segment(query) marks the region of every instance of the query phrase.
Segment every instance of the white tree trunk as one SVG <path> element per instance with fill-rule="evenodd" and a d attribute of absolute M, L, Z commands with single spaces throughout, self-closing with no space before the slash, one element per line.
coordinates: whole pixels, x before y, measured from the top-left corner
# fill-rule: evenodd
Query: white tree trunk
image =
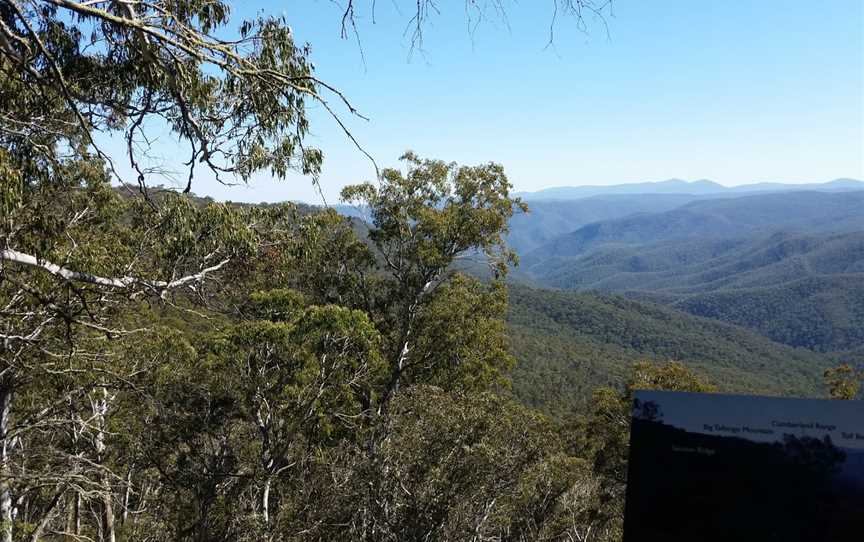
<path fill-rule="evenodd" d="M 80 535 L 81 531 L 81 493 L 76 492 L 75 496 L 74 507 L 74 534 L 76 538 Z"/>
<path fill-rule="evenodd" d="M 109 403 L 109 399 L 106 387 L 102 389 L 102 398 L 91 402 L 96 424 L 97 429 L 94 441 L 97 456 L 97 460 L 100 465 L 104 462 L 104 453 L 106 448 L 105 441 L 105 435 L 106 419 Z M 102 473 L 102 484 L 103 488 L 102 499 L 102 542 L 115 542 L 114 516 L 113 505 L 113 493 L 109 477 L 106 473 Z"/>
<path fill-rule="evenodd" d="M 202 269 L 197 273 L 170 281 L 149 280 L 131 276 L 115 277 L 104 277 L 85 272 L 74 271 L 32 255 L 9 249 L 2 249 L 0 253 L 0 260 L 8 261 L 23 265 L 40 268 L 53 275 L 58 276 L 70 281 L 83 282 L 111 288 L 143 287 L 164 292 L 168 290 L 203 280 L 209 274 L 217 271 L 229 263 L 230 259 L 223 260 L 217 264 Z"/>
<path fill-rule="evenodd" d="M 65 530 L 67 533 L 63 538 L 68 542 L 78 541 L 80 533 L 80 508 L 81 500 L 80 493 L 74 489 L 70 496 L 68 506 L 66 526 Z"/>
<path fill-rule="evenodd" d="M 132 490 L 132 476 L 134 465 L 129 469 L 127 476 L 126 485 L 123 503 L 123 509 L 121 519 L 121 526 L 125 525 L 128 518 L 128 511 L 130 503 L 130 499 Z"/>
<path fill-rule="evenodd" d="M 113 501 L 113 497 L 109 480 L 106 476 L 103 481 L 104 488 L 103 499 L 103 542 L 116 542 L 114 522 Z"/>
<path fill-rule="evenodd" d="M 0 529 L 0 542 L 12 542 L 13 538 L 13 506 L 10 483 L 11 473 L 9 462 L 9 449 L 10 445 L 8 436 L 10 419 L 9 421 L 12 396 L 11 390 L 4 385 L 0 390 L 0 521 L 2 525 Z"/>
<path fill-rule="evenodd" d="M 270 521 L 269 512 L 269 501 L 272 479 L 268 476 L 265 481 L 263 490 L 262 495 L 262 509 L 263 517 L 265 524 L 269 525 Z"/>
<path fill-rule="evenodd" d="M 45 529 L 51 520 L 55 512 L 57 506 L 66 492 L 66 488 L 61 484 L 50 503 L 41 520 L 33 532 L 30 537 L 29 542 L 39 542 L 44 534 Z"/>

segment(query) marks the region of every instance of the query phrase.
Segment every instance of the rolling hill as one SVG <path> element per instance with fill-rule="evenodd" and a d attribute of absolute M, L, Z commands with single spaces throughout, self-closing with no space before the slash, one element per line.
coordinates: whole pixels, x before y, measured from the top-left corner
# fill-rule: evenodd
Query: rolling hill
<path fill-rule="evenodd" d="M 821 371 L 836 362 L 836 357 L 779 344 L 741 327 L 687 314 L 671 308 L 612 295 L 543 290 L 511 285 L 509 323 L 512 350 L 518 361 L 513 374 L 514 394 L 526 403 L 552 413 L 579 409 L 597 386 L 622 382 L 632 362 L 640 360 L 678 360 L 702 372 L 727 391 L 805 396 L 821 395 Z"/>
<path fill-rule="evenodd" d="M 590 197 L 574 201 L 532 201 L 529 205 L 529 212 L 515 214 L 510 222 L 510 232 L 507 236 L 508 245 L 521 254 L 525 254 L 563 234 L 569 233 L 589 223 L 620 218 L 641 213 L 654 213 L 668 211 L 696 200 L 699 196 L 684 194 L 650 194 L 641 196 L 611 195 Z"/>
<path fill-rule="evenodd" d="M 762 235 L 778 232 L 818 233 L 864 231 L 864 190 L 845 193 L 795 192 L 695 201 L 666 212 L 640 214 L 622 218 L 592 223 L 559 237 L 524 255 L 522 259 L 523 265 L 535 274 L 534 266 L 576 257 L 600 246 L 640 246 L 673 240 L 696 240 L 700 242 L 735 237 Z"/>
<path fill-rule="evenodd" d="M 618 292 L 631 298 L 665 304 L 692 314 L 744 326 L 773 340 L 789 345 L 825 352 L 855 351 L 864 345 L 864 190 L 843 193 L 793 192 L 694 201 L 669 211 L 639 214 L 590 224 L 557 238 L 522 256 L 522 265 L 516 277 L 528 277 L 531 285 L 568 290 Z"/>

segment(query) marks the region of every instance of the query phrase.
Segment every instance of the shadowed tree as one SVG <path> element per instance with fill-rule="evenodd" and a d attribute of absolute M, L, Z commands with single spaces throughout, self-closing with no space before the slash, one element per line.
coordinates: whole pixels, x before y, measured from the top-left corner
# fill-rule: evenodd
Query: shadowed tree
<path fill-rule="evenodd" d="M 864 382 L 864 373 L 849 364 L 844 364 L 837 367 L 826 369 L 824 373 L 824 380 L 831 398 L 843 400 L 852 400 L 856 398 L 860 392 L 862 380 Z"/>
<path fill-rule="evenodd" d="M 646 389 L 711 393 L 718 389 L 681 363 L 671 361 L 660 364 L 640 362 L 633 365 L 629 378 L 621 390 L 602 388 L 595 391 L 590 410 L 586 416 L 577 418 L 570 423 L 567 432 L 574 435 L 569 447 L 574 455 L 587 458 L 592 463 L 594 472 L 600 479 L 600 484 L 597 511 L 601 523 L 609 525 L 609 529 L 620 534 L 626 484 L 631 417 L 636 406 L 636 414 L 655 418 L 663 415 L 654 406 L 640 403 L 634 404 L 634 391 Z"/>

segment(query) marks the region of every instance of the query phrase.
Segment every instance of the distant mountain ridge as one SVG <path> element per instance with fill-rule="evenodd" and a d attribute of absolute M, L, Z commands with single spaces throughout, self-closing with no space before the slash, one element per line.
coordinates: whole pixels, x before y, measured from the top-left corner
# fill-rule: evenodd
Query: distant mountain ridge
<path fill-rule="evenodd" d="M 632 298 L 660 303 L 693 314 L 743 326 L 779 343 L 825 352 L 847 352 L 853 360 L 864 354 L 864 190 L 843 193 L 814 191 L 751 194 L 720 198 L 701 198 L 669 211 L 639 214 L 588 224 L 568 234 L 561 235 L 522 256 L 515 278 L 527 277 L 532 285 L 570 290 L 616 292 Z"/>
<path fill-rule="evenodd" d="M 507 235 L 507 244 L 520 254 L 526 254 L 531 250 L 563 234 L 570 233 L 583 226 L 593 222 L 609 220 L 642 213 L 657 213 L 671 210 L 696 200 L 712 196 L 697 196 L 686 194 L 647 194 L 636 197 L 624 195 L 593 196 L 576 200 L 539 200 L 530 202 L 528 213 L 517 213 L 510 220 L 510 231 Z"/>
<path fill-rule="evenodd" d="M 826 192 L 792 192 L 741 196 L 733 198 L 698 200 L 666 212 L 636 214 L 622 218 L 591 223 L 572 232 L 558 237 L 523 256 L 522 261 L 525 268 L 539 265 L 546 267 L 556 260 L 572 258 L 604 245 L 631 246 L 651 244 L 663 241 L 688 239 L 701 240 L 780 232 L 822 233 L 864 231 L 864 190 L 841 194 Z"/>
<path fill-rule="evenodd" d="M 841 178 L 830 181 L 798 184 L 775 182 L 764 182 L 728 187 L 707 179 L 692 181 L 677 179 L 670 179 L 665 181 L 629 183 L 605 186 L 597 185 L 553 187 L 532 192 L 528 191 L 516 192 L 515 195 L 527 201 L 546 200 L 569 200 L 608 195 L 667 194 L 711 195 L 724 194 L 730 195 L 765 192 L 802 191 L 802 190 L 831 191 L 864 190 L 864 182 L 855 179 Z"/>

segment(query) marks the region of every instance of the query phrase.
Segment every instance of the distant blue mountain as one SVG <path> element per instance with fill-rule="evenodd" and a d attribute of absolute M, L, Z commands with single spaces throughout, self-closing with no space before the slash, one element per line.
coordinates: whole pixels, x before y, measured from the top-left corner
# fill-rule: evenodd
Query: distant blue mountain
<path fill-rule="evenodd" d="M 635 213 L 619 218 L 593 222 L 556 237 L 521 255 L 517 278 L 525 277 L 534 285 L 553 288 L 618 292 L 640 299 L 666 304 L 689 313 L 747 327 L 777 342 L 824 352 L 848 351 L 847 359 L 864 359 L 864 189 L 844 192 L 820 191 L 751 192 L 700 198 L 668 211 Z M 593 198 L 569 202 L 553 202 L 577 207 Z M 630 196 L 626 199 L 652 199 L 658 196 Z"/>
<path fill-rule="evenodd" d="M 343 204 L 330 205 L 335 211 L 344 216 L 359 219 L 371 224 L 372 218 L 370 208 L 363 206 L 351 205 Z"/>
<path fill-rule="evenodd" d="M 810 191 L 811 192 L 791 192 L 764 194 L 749 194 L 737 197 L 702 199 L 688 203 L 672 210 L 658 213 L 640 213 L 621 218 L 590 223 L 574 231 L 557 237 L 523 256 L 523 263 L 528 267 L 540 263 L 546 265 L 558 259 L 576 257 L 603 245 L 640 246 L 671 240 L 703 240 L 778 232 L 776 231 L 817 233 L 864 231 L 864 191 L 856 191 L 844 194 Z"/>
<path fill-rule="evenodd" d="M 686 194 L 702 196 L 713 195 L 729 195 L 747 193 L 808 190 L 831 191 L 864 190 L 864 182 L 853 179 L 837 179 L 829 182 L 817 183 L 795 184 L 775 182 L 766 182 L 730 187 L 708 180 L 687 181 L 678 179 L 671 179 L 665 181 L 632 183 L 604 186 L 577 186 L 549 188 L 534 192 L 517 192 L 516 195 L 528 201 L 535 200 L 569 200 L 606 195 L 665 194 Z"/>

